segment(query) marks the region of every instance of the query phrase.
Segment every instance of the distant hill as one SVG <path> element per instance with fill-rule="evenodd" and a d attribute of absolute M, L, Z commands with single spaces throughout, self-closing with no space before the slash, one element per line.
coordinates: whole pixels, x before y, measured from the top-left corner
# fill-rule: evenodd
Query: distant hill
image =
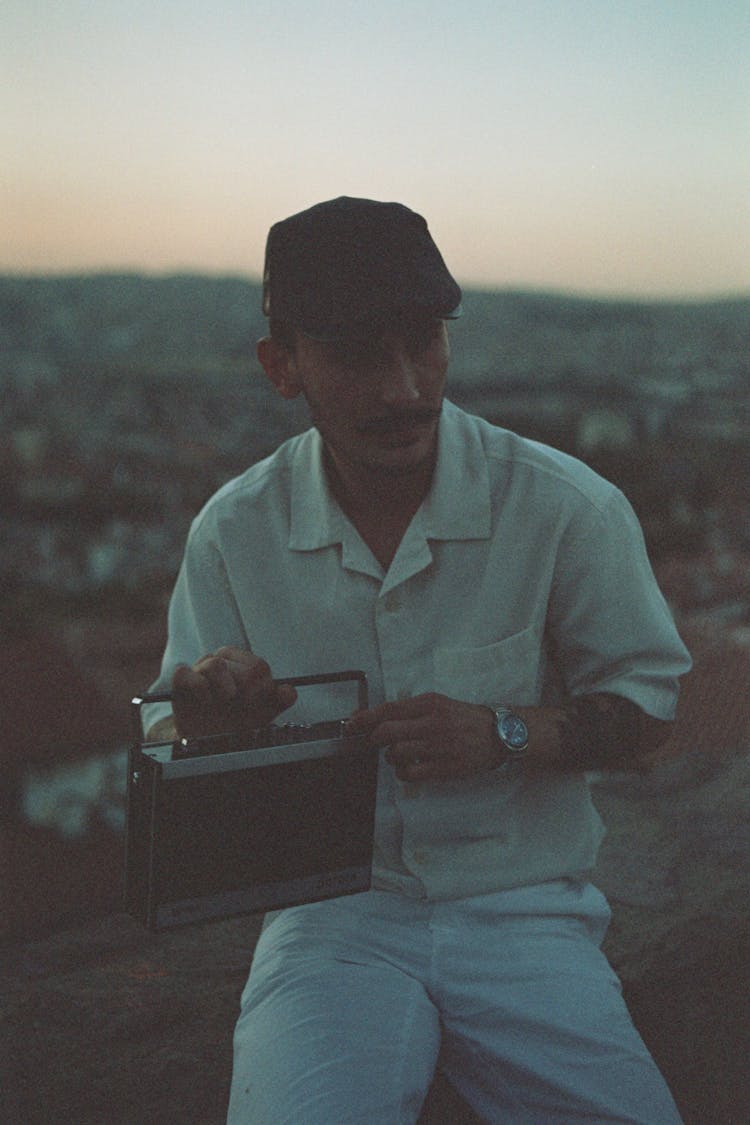
<path fill-rule="evenodd" d="M 247 278 L 192 275 L 91 274 L 76 276 L 0 276 L 0 379 L 21 378 L 26 371 L 39 379 L 94 365 L 101 374 L 133 366 L 164 375 L 204 371 L 252 359 L 255 340 L 264 332 L 266 323 L 260 311 L 260 284 Z M 750 296 L 699 303 L 605 300 L 549 292 L 466 291 L 463 318 L 452 327 L 455 376 L 466 383 L 535 377 L 547 381 L 561 378 L 614 381 L 656 376 L 692 381 L 710 372 L 730 381 L 747 372 L 750 352 Z"/>
<path fill-rule="evenodd" d="M 133 274 L 96 274 L 66 277 L 0 277 L 0 363 L 31 355 L 63 369 L 83 363 L 95 363 L 104 370 L 126 366 L 141 366 L 179 370 L 245 354 L 263 327 L 259 284 L 243 279 L 186 275 L 165 277 Z"/>

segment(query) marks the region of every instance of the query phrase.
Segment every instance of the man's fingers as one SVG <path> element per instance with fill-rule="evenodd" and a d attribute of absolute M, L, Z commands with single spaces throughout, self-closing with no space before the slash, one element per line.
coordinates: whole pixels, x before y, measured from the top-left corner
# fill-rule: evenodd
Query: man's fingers
<path fill-rule="evenodd" d="M 443 781 L 465 776 L 467 772 L 466 763 L 460 759 L 434 753 L 420 741 L 412 743 L 403 743 L 391 748 L 386 755 L 398 778 L 403 781 Z"/>
<path fill-rule="evenodd" d="M 392 766 L 397 767 L 434 760 L 436 756 L 423 740 L 413 740 L 392 744 L 386 752 L 386 758 Z"/>
<path fill-rule="evenodd" d="M 265 661 L 251 655 L 248 660 L 240 649 L 224 648 L 203 657 L 193 666 L 194 672 L 200 674 L 208 684 L 212 692 L 218 699 L 231 700 L 239 696 L 246 700 L 266 691 L 271 683 L 270 668 Z"/>
<path fill-rule="evenodd" d="M 272 721 L 295 702 L 298 693 L 292 685 L 275 683 L 267 662 L 244 650 L 228 646 L 200 658 L 192 667 L 180 666 L 175 670 L 173 681 L 173 710 L 180 735 L 211 733 L 226 729 L 240 730 L 263 726 Z"/>
<path fill-rule="evenodd" d="M 209 684 L 213 694 L 219 698 L 227 700 L 235 698 L 239 693 L 240 689 L 239 676 L 237 670 L 231 668 L 227 661 L 219 657 L 214 657 L 203 664 L 200 669 L 201 674 Z"/>
<path fill-rule="evenodd" d="M 172 686 L 173 693 L 179 698 L 188 699 L 194 698 L 204 704 L 210 703 L 211 695 L 211 689 L 209 683 L 201 673 L 187 665 L 178 665 L 174 671 Z"/>
<path fill-rule="evenodd" d="M 429 743 L 435 747 L 439 746 L 439 732 L 430 717 L 421 717 L 416 719 L 382 722 L 368 732 L 370 744 L 375 747 L 393 746 L 399 744 L 418 742 Z"/>
<path fill-rule="evenodd" d="M 435 758 L 429 746 L 423 740 L 409 740 L 392 744 L 386 752 L 386 759 L 393 768 L 398 779 L 404 781 L 418 781 L 434 775 L 435 765 Z"/>
<path fill-rule="evenodd" d="M 276 691 L 276 698 L 281 710 L 286 710 L 296 701 L 298 694 L 296 688 L 290 684 L 279 684 L 274 682 L 274 686 Z"/>
<path fill-rule="evenodd" d="M 372 727 L 385 722 L 413 719 L 430 714 L 435 710 L 435 704 L 436 696 L 428 695 L 421 695 L 401 700 L 387 701 L 375 707 L 362 711 L 355 711 L 351 718 L 352 722 L 359 725 Z"/>
<path fill-rule="evenodd" d="M 494 762 L 495 750 L 490 709 L 480 705 L 458 701 L 437 693 L 427 693 L 406 700 L 390 701 L 368 710 L 355 712 L 350 722 L 353 733 L 362 733 L 373 747 L 387 747 L 386 757 L 400 779 L 406 781 L 439 781 L 467 777 L 487 770 Z"/>
<path fill-rule="evenodd" d="M 428 695 L 422 695 L 403 700 L 389 701 L 368 710 L 354 712 L 350 720 L 353 729 L 368 733 L 372 746 L 387 746 L 396 743 L 423 739 L 437 741 L 440 735 L 439 722 L 439 713 L 435 705 L 435 697 Z"/>

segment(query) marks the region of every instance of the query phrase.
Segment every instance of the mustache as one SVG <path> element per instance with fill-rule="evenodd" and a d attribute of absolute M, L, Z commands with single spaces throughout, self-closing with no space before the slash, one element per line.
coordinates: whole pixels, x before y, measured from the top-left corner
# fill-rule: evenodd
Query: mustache
<path fill-rule="evenodd" d="M 421 408 L 414 410 L 393 412 L 379 417 L 370 419 L 358 425 L 357 430 L 361 433 L 381 434 L 390 432 L 415 425 L 433 422 L 440 417 L 441 412 L 440 408 Z"/>

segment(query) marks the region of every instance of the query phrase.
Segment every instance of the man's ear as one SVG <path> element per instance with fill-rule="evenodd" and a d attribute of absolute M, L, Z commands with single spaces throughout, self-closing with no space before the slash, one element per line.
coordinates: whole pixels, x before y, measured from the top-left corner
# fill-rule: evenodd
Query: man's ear
<path fill-rule="evenodd" d="M 297 366 L 293 351 L 285 345 L 269 336 L 258 341 L 256 350 L 258 359 L 267 377 L 281 396 L 290 400 L 298 396 L 302 389 L 301 384 L 297 376 Z"/>

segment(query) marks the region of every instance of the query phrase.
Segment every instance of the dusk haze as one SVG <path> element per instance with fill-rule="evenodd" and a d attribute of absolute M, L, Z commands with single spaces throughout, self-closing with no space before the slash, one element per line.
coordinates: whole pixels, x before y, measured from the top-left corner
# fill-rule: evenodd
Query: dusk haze
<path fill-rule="evenodd" d="M 609 296 L 701 298 L 741 294 L 750 291 L 750 6 L 737 0 L 602 3 L 598 0 L 448 3 L 444 0 L 384 0 L 374 5 L 341 0 L 220 0 L 217 6 L 186 2 L 9 0 L 3 13 L 0 60 L 3 76 L 0 272 L 189 271 L 259 277 L 266 231 L 280 217 L 341 193 L 404 202 L 429 218 L 431 230 L 458 280 L 466 287 L 550 289 Z"/>

